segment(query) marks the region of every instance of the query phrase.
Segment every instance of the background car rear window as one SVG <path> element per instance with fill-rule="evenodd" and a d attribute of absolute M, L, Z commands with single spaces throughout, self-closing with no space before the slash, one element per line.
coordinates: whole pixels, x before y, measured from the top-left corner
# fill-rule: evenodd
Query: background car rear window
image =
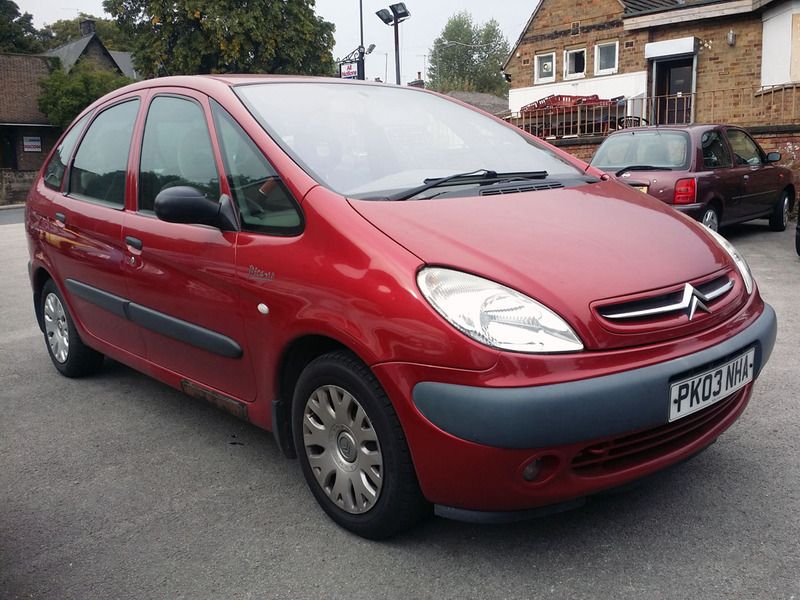
<path fill-rule="evenodd" d="M 252 232 L 282 235 L 290 235 L 302 232 L 302 220 L 298 209 L 289 192 L 270 164 L 249 137 L 225 110 L 212 102 L 212 109 L 219 138 L 226 175 L 231 192 L 239 209 L 243 230 Z"/>
<path fill-rule="evenodd" d="M 138 210 L 143 211 L 153 211 L 155 198 L 161 190 L 177 186 L 191 186 L 203 192 L 209 199 L 217 201 L 220 195 L 219 178 L 215 164 L 213 150 L 204 113 L 200 105 L 190 99 L 171 96 L 158 96 L 152 100 L 147 115 L 140 164 Z"/>
<path fill-rule="evenodd" d="M 81 198 L 95 200 L 111 204 L 120 208 L 124 206 L 127 164 L 134 124 L 140 103 L 138 99 L 115 105 L 99 114 L 90 125 L 77 151 L 70 174 L 69 194 Z"/>
<path fill-rule="evenodd" d="M 60 190 L 67 164 L 77 142 L 91 115 L 91 113 L 85 116 L 73 126 L 56 149 L 53 155 L 47 165 L 43 178 L 45 185 L 53 189 Z"/>
<path fill-rule="evenodd" d="M 609 136 L 601 145 L 592 161 L 592 165 L 602 169 L 613 170 L 631 166 L 651 166 L 675 169 L 688 167 L 690 155 L 689 150 L 689 139 L 687 134 L 677 131 L 645 131 L 639 130 L 620 133 Z"/>

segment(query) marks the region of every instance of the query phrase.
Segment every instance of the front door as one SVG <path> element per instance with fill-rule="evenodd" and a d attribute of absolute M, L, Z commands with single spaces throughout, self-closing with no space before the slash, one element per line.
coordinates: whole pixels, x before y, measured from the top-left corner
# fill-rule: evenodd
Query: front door
<path fill-rule="evenodd" d="M 203 225 L 171 223 L 160 220 L 154 215 L 154 201 L 160 191 L 174 186 L 191 186 L 215 201 L 221 197 L 218 164 L 207 122 L 207 98 L 182 90 L 154 94 L 149 106 L 142 138 L 139 165 L 137 210 L 127 215 L 123 231 L 127 251 L 126 271 L 130 281 L 131 319 L 142 328 L 150 361 L 196 383 L 248 402 L 255 397 L 253 366 L 246 342 L 235 270 L 237 233 Z"/>
<path fill-rule="evenodd" d="M 778 179 L 774 174 L 775 166 L 766 162 L 766 157 L 758 145 L 745 131 L 738 129 L 726 129 L 726 135 L 732 150 L 735 171 L 738 178 L 739 184 L 737 203 L 741 211 L 736 217 L 745 218 L 768 213 L 772 208 L 778 196 Z"/>
<path fill-rule="evenodd" d="M 692 97 L 694 61 L 693 57 L 656 61 L 654 67 L 655 95 L 653 122 L 657 124 L 686 124 L 691 122 L 692 116 Z"/>

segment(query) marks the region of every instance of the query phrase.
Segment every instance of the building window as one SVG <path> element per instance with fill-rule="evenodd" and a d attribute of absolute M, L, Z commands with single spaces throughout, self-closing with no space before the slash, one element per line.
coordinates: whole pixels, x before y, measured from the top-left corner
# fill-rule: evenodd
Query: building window
<path fill-rule="evenodd" d="M 584 47 L 580 49 L 566 50 L 564 54 L 564 79 L 570 79 L 579 78 L 585 76 L 586 51 Z"/>
<path fill-rule="evenodd" d="M 535 58 L 535 75 L 534 84 L 547 83 L 555 82 L 555 52 L 538 55 Z"/>
<path fill-rule="evenodd" d="M 604 75 L 613 74 L 618 71 L 618 40 L 612 42 L 602 43 L 595 45 L 595 60 L 594 71 L 595 75 Z"/>

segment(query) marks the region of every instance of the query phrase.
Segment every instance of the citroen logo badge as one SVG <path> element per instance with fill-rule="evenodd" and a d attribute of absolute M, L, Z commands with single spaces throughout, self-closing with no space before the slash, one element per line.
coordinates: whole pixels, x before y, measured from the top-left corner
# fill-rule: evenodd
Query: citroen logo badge
<path fill-rule="evenodd" d="M 681 304 L 686 308 L 688 319 L 692 321 L 698 309 L 707 313 L 711 312 L 704 302 L 705 296 L 688 283 L 686 283 L 684 287 L 683 296 Z"/>

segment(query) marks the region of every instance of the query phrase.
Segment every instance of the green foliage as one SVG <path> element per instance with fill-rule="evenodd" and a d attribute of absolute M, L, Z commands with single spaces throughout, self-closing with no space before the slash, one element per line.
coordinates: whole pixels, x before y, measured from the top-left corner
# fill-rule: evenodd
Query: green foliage
<path fill-rule="evenodd" d="M 52 124 L 64 128 L 87 106 L 95 100 L 109 92 L 131 82 L 127 78 L 110 71 L 96 69 L 90 64 L 79 62 L 68 74 L 58 67 L 47 77 L 40 81 L 41 93 L 38 100 L 39 108 Z"/>
<path fill-rule="evenodd" d="M 466 11 L 455 14 L 451 17 L 430 50 L 430 65 L 428 71 L 429 87 L 440 92 L 460 91 L 483 92 L 506 96 L 508 92 L 508 84 L 500 71 L 510 51 L 509 45 L 495 20 L 491 20 L 482 25 L 474 24 L 470 14 Z"/>
<path fill-rule="evenodd" d="M 115 19 L 121 30 L 134 40 L 134 60 L 137 71 L 147 77 L 166 75 L 233 72 L 244 73 L 326 74 L 333 70 L 334 25 L 314 14 L 314 0 L 262 0 L 255 2 L 248 0 L 104 0 L 104 7 Z"/>
<path fill-rule="evenodd" d="M 0 52 L 23 53 L 37 53 L 42 51 L 42 45 L 38 38 L 38 32 L 32 24 L 32 15 L 28 13 L 20 14 L 18 5 L 11 0 L 0 0 Z"/>
<path fill-rule="evenodd" d="M 108 50 L 123 51 L 132 51 L 133 45 L 131 38 L 126 34 L 122 32 L 114 20 L 100 18 L 81 12 L 79 17 L 72 19 L 59 20 L 42 28 L 41 36 L 48 49 L 52 49 L 82 37 L 80 33 L 79 25 L 81 21 L 88 19 L 94 20 L 97 35 Z"/>

